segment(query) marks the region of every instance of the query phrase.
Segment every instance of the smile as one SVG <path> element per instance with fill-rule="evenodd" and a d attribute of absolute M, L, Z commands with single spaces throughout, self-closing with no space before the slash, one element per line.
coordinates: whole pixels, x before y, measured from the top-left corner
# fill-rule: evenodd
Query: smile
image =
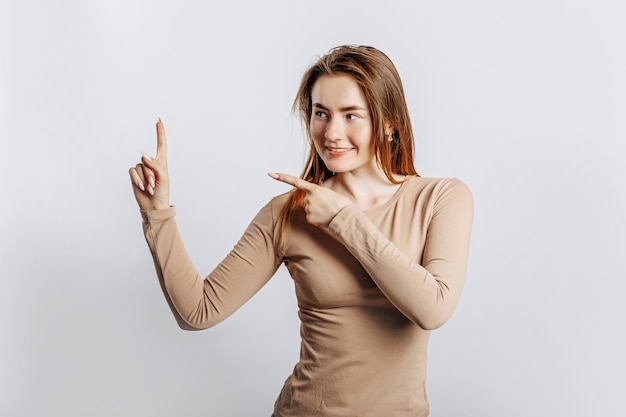
<path fill-rule="evenodd" d="M 353 148 L 336 148 L 326 147 L 327 151 L 331 153 L 339 154 L 341 153 L 345 153 L 349 151 L 355 149 Z"/>

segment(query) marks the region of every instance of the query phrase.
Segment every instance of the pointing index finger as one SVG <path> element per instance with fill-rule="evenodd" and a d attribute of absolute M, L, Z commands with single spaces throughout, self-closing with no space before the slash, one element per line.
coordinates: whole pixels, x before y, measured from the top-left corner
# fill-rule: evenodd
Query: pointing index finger
<path fill-rule="evenodd" d="M 165 130 L 162 122 L 160 118 L 159 118 L 156 124 L 157 138 L 157 147 L 155 159 L 161 160 L 165 162 L 167 161 L 167 144 Z"/>
<path fill-rule="evenodd" d="M 315 185 L 311 183 L 300 178 L 285 174 L 281 173 L 268 173 L 269 176 L 277 180 L 291 185 L 299 189 L 306 191 L 312 191 Z"/>

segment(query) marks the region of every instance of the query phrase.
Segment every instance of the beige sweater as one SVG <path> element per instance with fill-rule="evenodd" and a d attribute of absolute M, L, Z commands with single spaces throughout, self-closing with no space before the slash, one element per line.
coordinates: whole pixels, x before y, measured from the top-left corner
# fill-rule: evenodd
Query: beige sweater
<path fill-rule="evenodd" d="M 142 213 L 146 239 L 152 253 L 161 285 L 179 324 L 186 329 L 203 329 L 213 326 L 230 315 L 258 291 L 274 274 L 281 263 L 285 264 L 294 280 L 301 324 L 301 346 L 300 359 L 285 384 L 275 404 L 275 417 L 341 416 L 404 417 L 428 416 L 428 403 L 425 389 L 427 346 L 430 330 L 442 325 L 452 314 L 460 297 L 465 277 L 473 212 L 473 200 L 469 190 L 460 180 L 409 177 L 391 199 L 381 206 L 364 212 L 352 204 L 344 208 L 334 217 L 327 230 L 308 224 L 303 216 L 295 216 L 282 235 L 275 236 L 275 223 L 287 196 L 283 195 L 275 198 L 262 208 L 231 252 L 205 279 L 199 275 L 188 256 L 176 226 L 174 208 Z"/>

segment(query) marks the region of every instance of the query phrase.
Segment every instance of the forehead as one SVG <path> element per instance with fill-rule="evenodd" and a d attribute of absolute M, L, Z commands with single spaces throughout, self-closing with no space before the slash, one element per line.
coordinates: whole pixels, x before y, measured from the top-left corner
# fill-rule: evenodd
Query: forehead
<path fill-rule="evenodd" d="M 337 74 L 335 75 L 323 75 L 318 78 L 311 89 L 311 98 L 313 104 L 318 103 L 327 106 L 336 106 L 340 107 L 355 106 L 367 107 L 367 101 L 360 87 L 356 81 L 352 76 L 345 74 Z"/>

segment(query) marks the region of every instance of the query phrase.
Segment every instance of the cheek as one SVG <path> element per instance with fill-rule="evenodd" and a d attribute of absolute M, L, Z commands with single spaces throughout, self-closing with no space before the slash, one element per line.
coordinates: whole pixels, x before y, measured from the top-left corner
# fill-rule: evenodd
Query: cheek
<path fill-rule="evenodd" d="M 320 134 L 320 129 L 312 124 L 309 129 L 309 133 L 311 140 L 313 146 L 318 153 L 320 152 L 320 147 L 323 146 L 324 139 L 323 135 Z"/>
<path fill-rule="evenodd" d="M 313 122 L 310 124 L 309 131 L 311 136 L 316 140 L 323 139 L 324 133 L 324 129 L 323 124 L 317 122 Z"/>
<path fill-rule="evenodd" d="M 375 145 L 375 138 L 371 128 L 367 127 L 363 127 L 356 131 L 355 130 L 354 139 L 358 141 L 360 146 L 364 148 L 370 149 L 374 149 Z"/>
<path fill-rule="evenodd" d="M 309 132 L 316 149 L 317 149 L 319 153 L 319 150 L 324 147 L 325 137 L 324 131 L 318 124 L 317 126 L 311 125 Z"/>

